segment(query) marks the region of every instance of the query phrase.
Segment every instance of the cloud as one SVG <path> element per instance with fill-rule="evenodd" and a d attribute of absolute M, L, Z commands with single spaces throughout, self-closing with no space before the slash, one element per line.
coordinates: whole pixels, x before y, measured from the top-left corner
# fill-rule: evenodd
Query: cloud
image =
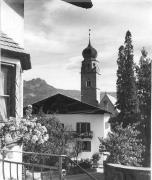
<path fill-rule="evenodd" d="M 25 43 L 28 49 L 37 49 L 35 50 L 40 51 L 54 53 L 62 53 L 67 51 L 68 47 L 67 48 L 66 44 L 62 43 L 58 40 L 52 38 L 48 36 L 48 38 L 46 38 L 42 35 L 44 34 L 38 33 L 40 34 L 35 34 L 31 32 L 26 31 L 25 34 Z"/>
<path fill-rule="evenodd" d="M 74 71 L 79 71 L 80 73 L 81 67 L 81 61 L 83 60 L 82 56 L 78 56 L 70 58 L 68 62 L 65 67 L 67 70 Z"/>
<path fill-rule="evenodd" d="M 152 15 L 152 1 L 150 0 L 98 0 L 93 0 L 93 8 L 87 10 L 71 5 L 60 0 L 25 0 L 25 30 L 26 36 L 25 40 L 27 49 L 30 51 L 33 66 L 33 70 L 29 71 L 25 78 L 39 76 L 45 79 L 49 83 L 58 87 L 67 89 L 72 88 L 80 89 L 80 73 L 81 62 L 83 59 L 81 54 L 83 49 L 88 45 L 88 29 L 91 28 L 91 42 L 94 48 L 96 48 L 98 52 L 98 57 L 96 58 L 100 61 L 101 77 L 101 89 L 111 90 L 115 90 L 117 64 L 116 64 L 118 49 L 124 42 L 126 30 L 131 30 L 134 49 L 134 60 L 138 63 L 140 56 L 140 50 L 145 45 L 151 57 L 152 51 L 152 38 L 151 34 L 152 30 L 152 23 L 151 19 Z"/>

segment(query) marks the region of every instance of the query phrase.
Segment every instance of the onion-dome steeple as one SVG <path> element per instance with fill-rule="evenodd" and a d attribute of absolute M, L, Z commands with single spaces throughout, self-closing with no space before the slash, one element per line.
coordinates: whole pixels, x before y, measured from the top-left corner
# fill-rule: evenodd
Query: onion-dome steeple
<path fill-rule="evenodd" d="M 92 47 L 90 40 L 90 31 L 91 31 L 89 28 L 89 43 L 87 47 L 87 48 L 84 49 L 82 53 L 82 54 L 84 58 L 85 59 L 96 58 L 97 56 L 97 50 L 96 49 Z"/>

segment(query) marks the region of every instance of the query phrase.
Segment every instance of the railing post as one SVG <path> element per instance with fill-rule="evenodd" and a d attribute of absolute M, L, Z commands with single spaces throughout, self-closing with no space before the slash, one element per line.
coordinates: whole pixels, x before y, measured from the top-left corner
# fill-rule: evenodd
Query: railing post
<path fill-rule="evenodd" d="M 62 180 L 63 179 L 62 176 L 62 156 L 59 156 L 59 179 Z"/>

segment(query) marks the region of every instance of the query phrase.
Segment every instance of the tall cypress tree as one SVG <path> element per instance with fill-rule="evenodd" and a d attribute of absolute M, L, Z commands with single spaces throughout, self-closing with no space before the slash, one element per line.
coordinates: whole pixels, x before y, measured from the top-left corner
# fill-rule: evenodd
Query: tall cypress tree
<path fill-rule="evenodd" d="M 147 57 L 147 51 L 143 48 L 141 51 L 142 55 L 140 59 L 139 66 L 138 65 L 136 69 L 137 71 L 137 95 L 139 104 L 138 106 L 141 124 L 141 130 L 143 137 L 142 137 L 144 141 L 146 148 L 145 154 L 144 157 L 145 160 L 144 165 L 146 166 L 150 166 L 150 151 L 151 133 L 151 128 L 150 130 L 151 124 L 151 62 L 150 58 Z"/>
<path fill-rule="evenodd" d="M 125 38 L 124 46 L 121 46 L 119 49 L 118 59 L 117 62 L 118 66 L 117 75 L 118 79 L 117 80 L 117 101 L 116 106 L 120 111 L 120 112 L 117 118 L 119 123 L 123 123 L 123 127 L 127 126 L 128 124 L 136 122 L 136 112 L 137 108 L 136 97 L 136 84 L 134 72 L 133 52 L 132 38 L 131 35 L 130 31 L 127 31 Z"/>
<path fill-rule="evenodd" d="M 116 105 L 119 110 L 121 110 L 125 108 L 124 106 L 126 105 L 124 103 L 123 104 L 125 95 L 123 89 L 124 74 L 123 74 L 125 66 L 124 64 L 125 64 L 124 48 L 124 46 L 120 46 L 118 54 L 117 65 L 118 63 L 117 78 L 117 101 Z"/>

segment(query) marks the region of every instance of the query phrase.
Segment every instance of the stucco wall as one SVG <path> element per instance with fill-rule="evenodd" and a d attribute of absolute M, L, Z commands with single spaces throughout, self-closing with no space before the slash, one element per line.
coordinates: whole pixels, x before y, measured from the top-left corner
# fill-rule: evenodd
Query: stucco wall
<path fill-rule="evenodd" d="M 100 108 L 104 109 L 112 113 L 113 116 L 117 114 L 118 113 L 114 106 L 107 96 L 104 96 L 100 103 Z M 107 101 L 107 107 L 105 107 L 104 102 L 105 101 Z"/>
<path fill-rule="evenodd" d="M 110 115 L 110 114 L 105 113 L 104 116 L 104 128 L 105 126 L 104 131 L 104 137 L 103 135 L 104 138 L 107 137 L 109 131 L 110 133 L 111 130 L 109 121 Z"/>
<path fill-rule="evenodd" d="M 9 6 L 3 1 L 5 0 L 0 0 L 1 5 L 0 8 L 0 27 L 2 32 L 6 34 L 10 37 L 14 39 L 14 41 L 18 43 L 23 47 L 24 43 L 24 22 L 23 18 L 19 15 Z"/>
<path fill-rule="evenodd" d="M 76 131 L 76 123 L 79 122 L 86 122 L 90 123 L 90 128 L 92 132 L 93 130 L 93 138 L 91 139 L 82 139 L 85 140 L 91 140 L 91 152 L 82 152 L 79 156 L 80 160 L 82 157 L 83 159 L 90 158 L 91 158 L 94 153 L 99 152 L 99 147 L 100 143 L 98 137 L 105 137 L 105 133 L 107 133 L 107 131 L 105 131 L 105 122 L 108 120 L 109 116 L 108 114 L 103 115 L 101 114 L 57 114 L 56 116 L 63 124 L 64 122 L 65 128 L 66 126 L 68 127 L 74 131 Z"/>
<path fill-rule="evenodd" d="M 114 164 L 105 164 L 104 167 L 104 172 L 105 180 L 150 180 L 150 168 L 134 167 L 120 165 Z"/>

